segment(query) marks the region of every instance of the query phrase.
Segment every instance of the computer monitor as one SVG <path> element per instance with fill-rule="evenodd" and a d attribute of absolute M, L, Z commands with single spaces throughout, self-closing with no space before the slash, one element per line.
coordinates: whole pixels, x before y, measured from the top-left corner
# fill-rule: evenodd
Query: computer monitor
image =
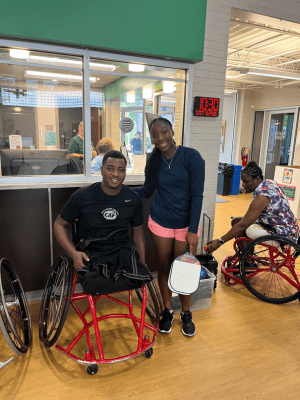
<path fill-rule="evenodd" d="M 64 165 L 68 163 L 67 154 L 67 150 L 48 150 L 26 149 L 1 149 L 0 151 L 2 174 L 3 176 L 14 175 L 24 176 L 31 175 L 51 175 L 52 171 L 58 166 Z"/>

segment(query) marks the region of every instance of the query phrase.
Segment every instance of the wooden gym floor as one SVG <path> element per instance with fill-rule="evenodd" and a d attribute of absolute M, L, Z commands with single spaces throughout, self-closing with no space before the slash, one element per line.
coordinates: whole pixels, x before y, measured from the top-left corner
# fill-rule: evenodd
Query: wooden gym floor
<path fill-rule="evenodd" d="M 33 346 L 24 357 L 16 357 L 14 361 L 0 372 L 0 400 L 52 400 L 133 399 L 196 400 L 201 399 L 244 400 L 261 399 L 270 400 L 295 399 L 300 394 L 300 305 L 298 301 L 283 305 L 274 305 L 263 302 L 254 297 L 242 286 L 229 287 L 222 280 L 219 272 L 217 289 L 213 293 L 211 308 L 193 313 L 193 317 L 198 333 L 192 338 L 187 338 L 182 335 L 178 314 L 176 315 L 171 334 L 167 335 L 158 334 L 153 356 L 148 360 L 142 355 L 128 361 L 100 366 L 97 374 L 93 376 L 88 375 L 85 368 L 67 357 L 54 348 L 45 349 L 39 341 L 37 327 L 39 307 L 39 302 L 30 303 L 34 332 Z M 216 204 L 215 239 L 224 233 L 230 228 L 230 216 L 244 214 L 251 199 L 251 195 L 241 194 L 237 196 L 225 196 L 229 202 Z M 106 322 L 103 326 L 103 339 L 107 353 L 127 352 L 135 346 L 136 339 L 128 325 L 119 331 Z M 68 317 L 58 343 L 62 345 L 68 342 L 68 338 L 73 337 L 79 320 L 70 306 Z M 4 361 L 13 355 L 0 332 L 0 360 Z M 220 266 L 222 259 L 233 252 L 231 242 L 221 247 L 215 254 Z"/>

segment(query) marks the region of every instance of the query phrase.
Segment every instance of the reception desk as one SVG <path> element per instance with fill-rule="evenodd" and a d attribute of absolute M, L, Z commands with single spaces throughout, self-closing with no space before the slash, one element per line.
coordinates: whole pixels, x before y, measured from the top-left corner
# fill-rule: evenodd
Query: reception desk
<path fill-rule="evenodd" d="M 277 184 L 281 187 L 285 194 L 289 202 L 290 207 L 296 218 L 300 220 L 300 166 L 276 166 L 274 178 Z"/>

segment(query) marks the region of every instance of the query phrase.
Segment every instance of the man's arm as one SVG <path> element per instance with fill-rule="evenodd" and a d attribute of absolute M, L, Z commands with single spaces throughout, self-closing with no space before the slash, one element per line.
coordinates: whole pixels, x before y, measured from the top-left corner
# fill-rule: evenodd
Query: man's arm
<path fill-rule="evenodd" d="M 133 243 L 135 246 L 139 255 L 141 262 L 145 263 L 145 239 L 144 234 L 143 225 L 139 225 L 141 226 L 133 227 L 132 226 L 133 233 L 132 237 Z"/>
<path fill-rule="evenodd" d="M 74 268 L 76 271 L 81 268 L 84 267 L 83 260 L 89 261 L 88 257 L 85 253 L 77 251 L 74 246 L 70 240 L 68 236 L 68 232 L 67 227 L 71 224 L 64 220 L 59 214 L 54 224 L 53 230 L 56 238 L 58 242 L 61 246 L 73 260 Z"/>
<path fill-rule="evenodd" d="M 264 209 L 268 207 L 271 198 L 265 196 L 259 195 L 252 201 L 246 213 L 242 219 L 235 225 L 224 235 L 220 238 L 226 242 L 236 237 L 241 234 L 251 225 L 258 219 Z M 218 240 L 214 240 L 207 245 L 207 253 L 211 253 L 216 250 L 220 247 Z"/>

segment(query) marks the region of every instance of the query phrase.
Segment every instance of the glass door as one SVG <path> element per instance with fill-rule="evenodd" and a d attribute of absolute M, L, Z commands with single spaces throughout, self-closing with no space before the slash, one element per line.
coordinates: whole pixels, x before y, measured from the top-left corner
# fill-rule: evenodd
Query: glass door
<path fill-rule="evenodd" d="M 267 148 L 265 174 L 265 179 L 274 179 L 275 167 L 278 165 L 291 165 L 292 159 L 292 146 L 295 128 L 295 112 L 287 112 L 285 113 L 271 113 L 269 130 L 269 134 Z"/>

